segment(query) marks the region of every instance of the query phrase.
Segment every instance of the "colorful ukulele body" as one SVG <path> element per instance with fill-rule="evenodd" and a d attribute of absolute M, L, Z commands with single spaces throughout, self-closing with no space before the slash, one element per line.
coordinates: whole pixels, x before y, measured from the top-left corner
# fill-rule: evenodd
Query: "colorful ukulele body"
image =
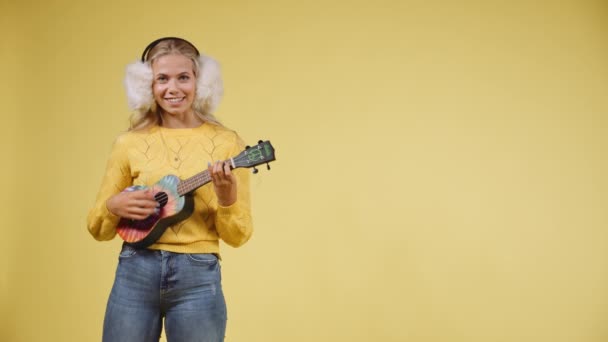
<path fill-rule="evenodd" d="M 188 218 L 194 211 L 193 191 L 212 181 L 208 171 L 204 170 L 190 178 L 183 180 L 173 175 L 165 176 L 150 188 L 156 200 L 159 204 L 159 211 L 142 220 L 136 220 L 121 218 L 116 229 L 118 234 L 127 244 L 136 248 L 146 248 L 159 239 L 167 228 Z M 270 162 L 275 160 L 274 149 L 269 141 L 259 141 L 258 145 L 246 149 L 237 156 L 229 160 L 232 169 L 244 167 L 254 167 L 254 173 L 258 172 L 255 166 Z M 136 185 L 126 188 L 123 192 L 145 190 L 149 187 Z"/>
<path fill-rule="evenodd" d="M 133 220 L 122 218 L 119 222 L 116 229 L 119 236 L 128 244 L 137 248 L 144 248 L 154 243 L 164 232 L 168 227 L 181 221 L 187 218 L 192 214 L 194 207 L 192 194 L 179 195 L 178 186 L 180 180 L 177 176 L 171 175 L 167 175 L 154 185 L 150 189 L 154 194 L 155 199 L 160 205 L 159 212 L 151 215 L 143 220 Z M 123 191 L 128 192 L 149 189 L 146 186 L 130 186 Z"/>

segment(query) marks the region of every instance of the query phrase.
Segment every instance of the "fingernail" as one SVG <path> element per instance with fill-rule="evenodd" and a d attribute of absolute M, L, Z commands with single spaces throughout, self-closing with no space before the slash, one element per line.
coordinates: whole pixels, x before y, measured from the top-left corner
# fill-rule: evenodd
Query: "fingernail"
<path fill-rule="evenodd" d="M 208 166 L 211 166 L 211 162 L 208 162 Z"/>
<path fill-rule="evenodd" d="M 157 216 L 159 214 L 160 210 L 159 208 L 155 208 L 154 212 Z"/>

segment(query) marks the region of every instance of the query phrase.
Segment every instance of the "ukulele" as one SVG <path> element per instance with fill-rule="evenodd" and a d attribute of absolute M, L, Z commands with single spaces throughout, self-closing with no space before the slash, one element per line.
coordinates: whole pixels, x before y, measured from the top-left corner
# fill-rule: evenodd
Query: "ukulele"
<path fill-rule="evenodd" d="M 159 211 L 142 220 L 137 220 L 121 218 L 116 229 L 119 236 L 129 245 L 135 248 L 146 248 L 158 240 L 168 227 L 186 219 L 193 213 L 194 207 L 193 191 L 212 181 L 207 169 L 189 178 L 182 180 L 174 175 L 167 175 L 162 178 L 150 188 L 154 194 L 154 198 L 159 204 Z M 228 160 L 231 169 L 242 168 L 253 168 L 253 174 L 259 172 L 255 166 L 266 163 L 269 171 L 270 169 L 269 162 L 275 160 L 274 149 L 269 141 L 260 140 L 256 146 L 248 147 L 236 156 Z M 127 188 L 122 192 L 128 192 L 149 189 L 145 186 L 136 185 Z"/>

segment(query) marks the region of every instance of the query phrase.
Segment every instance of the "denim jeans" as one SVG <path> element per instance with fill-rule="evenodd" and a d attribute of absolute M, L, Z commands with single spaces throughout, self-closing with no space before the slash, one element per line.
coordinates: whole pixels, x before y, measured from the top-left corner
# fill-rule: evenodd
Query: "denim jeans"
<path fill-rule="evenodd" d="M 219 261 L 214 254 L 185 254 L 133 248 L 125 245 L 121 251 L 114 284 L 108 302 L 104 321 L 103 342 L 145 342 L 158 341 L 161 333 L 164 318 L 165 333 L 168 342 L 213 342 L 224 341 L 226 322 L 226 306 L 221 285 L 221 271 Z"/>

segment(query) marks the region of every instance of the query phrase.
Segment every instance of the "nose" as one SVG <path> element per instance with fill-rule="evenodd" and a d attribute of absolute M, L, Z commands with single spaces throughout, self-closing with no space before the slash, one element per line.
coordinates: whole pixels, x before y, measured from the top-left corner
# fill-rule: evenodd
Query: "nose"
<path fill-rule="evenodd" d="M 177 85 L 177 83 L 175 79 L 170 79 L 167 84 L 167 91 L 169 91 L 171 93 L 176 92 L 178 90 Z"/>

